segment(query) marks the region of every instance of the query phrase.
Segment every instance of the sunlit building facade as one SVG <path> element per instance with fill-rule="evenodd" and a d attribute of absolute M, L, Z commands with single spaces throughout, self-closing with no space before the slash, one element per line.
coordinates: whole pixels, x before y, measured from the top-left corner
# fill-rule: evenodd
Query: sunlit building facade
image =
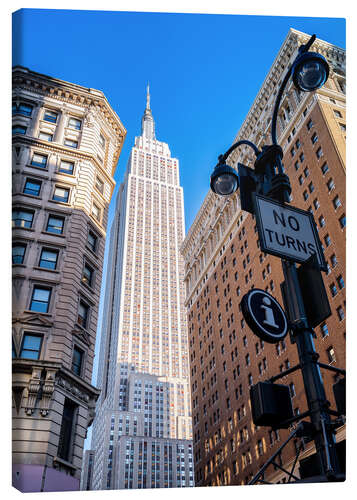
<path fill-rule="evenodd" d="M 12 240 L 13 288 L 13 376 L 12 380 L 13 396 L 13 486 L 24 492 L 78 490 L 82 464 L 83 446 L 88 426 L 93 422 L 95 403 L 100 391 L 91 384 L 108 208 L 115 184 L 113 176 L 126 132 L 119 118 L 110 106 L 102 92 L 37 73 L 22 67 L 14 67 L 13 72 L 13 153 L 12 162 L 13 184 Z"/>
<path fill-rule="evenodd" d="M 146 108 L 142 120 L 142 134 L 136 138 L 130 156 L 124 181 L 119 188 L 114 219 L 111 230 L 98 376 L 98 386 L 101 390 L 93 432 L 92 447 L 95 455 L 92 484 L 93 489 L 108 489 L 183 486 L 193 485 L 190 400 L 188 364 L 188 346 L 183 283 L 183 261 L 179 249 L 184 237 L 184 214 L 183 191 L 179 183 L 179 161 L 172 157 L 167 144 L 156 139 L 154 122 L 150 107 L 150 97 L 148 88 Z M 155 462 L 166 447 L 176 456 L 176 449 L 184 450 L 184 471 L 170 480 L 165 477 L 163 463 L 160 470 L 152 469 L 139 473 L 138 463 L 141 446 L 151 448 L 155 445 Z M 134 467 L 131 472 L 125 469 L 125 446 L 131 447 Z M 118 430 L 128 420 L 128 431 L 123 433 Z M 110 442 L 110 430 L 113 425 L 114 437 Z"/>

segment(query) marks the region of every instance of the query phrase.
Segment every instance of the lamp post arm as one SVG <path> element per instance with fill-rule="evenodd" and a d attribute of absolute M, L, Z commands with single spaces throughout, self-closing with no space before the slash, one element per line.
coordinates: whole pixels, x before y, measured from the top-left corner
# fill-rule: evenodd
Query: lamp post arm
<path fill-rule="evenodd" d="M 248 140 L 240 140 L 235 143 L 222 155 L 218 156 L 219 163 L 224 163 L 230 154 L 238 147 L 242 145 L 247 145 L 251 147 L 254 151 L 255 155 L 258 156 L 260 152 L 256 145 L 250 141 Z"/>
<path fill-rule="evenodd" d="M 280 104 L 281 98 L 292 72 L 292 69 L 297 58 L 296 58 L 294 62 L 291 66 L 287 72 L 281 85 L 275 102 L 273 114 L 272 119 L 272 126 L 271 130 L 272 136 L 272 142 L 275 146 L 277 144 L 276 131 L 277 116 Z M 314 33 L 306 44 L 300 46 L 298 52 L 298 57 L 303 53 L 307 52 L 316 39 L 316 35 Z"/>
<path fill-rule="evenodd" d="M 299 54 L 307 52 L 310 48 L 311 46 L 314 42 L 316 38 L 316 36 L 314 33 L 306 44 L 300 46 L 299 49 Z"/>
<path fill-rule="evenodd" d="M 281 85 L 275 102 L 274 109 L 272 117 L 272 124 L 271 128 L 272 142 L 275 146 L 277 143 L 276 131 L 277 119 L 278 111 L 279 109 L 282 96 L 288 81 L 291 75 L 293 65 L 292 65 L 287 72 Z"/>

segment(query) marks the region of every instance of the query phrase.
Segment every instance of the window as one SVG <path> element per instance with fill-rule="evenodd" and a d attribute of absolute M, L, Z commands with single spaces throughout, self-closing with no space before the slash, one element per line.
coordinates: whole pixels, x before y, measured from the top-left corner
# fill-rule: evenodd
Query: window
<path fill-rule="evenodd" d="M 70 190 L 66 188 L 61 188 L 63 187 L 56 186 L 54 191 L 52 200 L 56 201 L 63 202 L 67 203 L 69 199 L 69 194 Z"/>
<path fill-rule="evenodd" d="M 82 278 L 82 282 L 86 284 L 91 287 L 93 284 L 93 282 L 94 270 L 86 263 L 84 266 Z"/>
<path fill-rule="evenodd" d="M 57 455 L 64 460 L 69 461 L 71 457 L 70 456 L 73 441 L 72 436 L 72 429 L 74 424 L 75 418 L 75 413 L 76 407 L 74 403 L 67 399 L 65 401 L 63 408 L 63 413 L 61 426 L 59 440 L 58 450 Z"/>
<path fill-rule="evenodd" d="M 304 176 L 307 177 L 309 176 L 309 170 L 307 166 L 304 170 Z"/>
<path fill-rule="evenodd" d="M 59 114 L 50 110 L 45 110 L 44 113 L 43 120 L 52 123 L 56 123 L 57 121 L 58 115 Z"/>
<path fill-rule="evenodd" d="M 324 338 L 329 335 L 328 327 L 326 323 L 323 323 L 320 327 L 321 334 L 322 338 Z"/>
<path fill-rule="evenodd" d="M 333 199 L 333 205 L 335 209 L 336 209 L 341 206 L 341 202 L 338 195 Z"/>
<path fill-rule="evenodd" d="M 23 264 L 25 252 L 26 250 L 26 244 L 21 243 L 17 243 L 12 246 L 12 263 L 15 264 Z"/>
<path fill-rule="evenodd" d="M 77 149 L 78 147 L 78 141 L 77 141 L 70 139 L 66 138 L 65 140 L 64 138 L 64 145 L 72 148 Z"/>
<path fill-rule="evenodd" d="M 42 342 L 42 336 L 28 333 L 24 333 L 20 354 L 20 358 L 39 360 L 41 348 Z"/>
<path fill-rule="evenodd" d="M 47 155 L 45 155 L 38 153 L 34 153 L 32 157 L 31 164 L 33 166 L 42 167 L 40 168 L 45 168 L 47 165 L 48 158 Z"/>
<path fill-rule="evenodd" d="M 334 182 L 332 178 L 331 177 L 327 183 L 328 192 L 329 191 L 330 191 L 335 188 L 335 186 Z"/>
<path fill-rule="evenodd" d="M 331 243 L 331 239 L 329 235 L 328 234 L 324 237 L 324 241 L 327 248 Z"/>
<path fill-rule="evenodd" d="M 302 185 L 304 181 L 304 179 L 302 175 L 300 175 L 298 179 L 300 185 Z"/>
<path fill-rule="evenodd" d="M 50 215 L 48 219 L 47 228 L 46 226 L 46 231 L 49 232 L 57 234 L 61 234 L 63 233 L 64 225 L 64 218 Z"/>
<path fill-rule="evenodd" d="M 74 169 L 74 163 L 66 160 L 61 160 L 59 170 L 59 172 L 64 173 L 71 175 L 73 175 Z"/>
<path fill-rule="evenodd" d="M 334 115 L 339 118 L 343 117 L 341 116 L 343 115 L 339 112 L 341 111 L 335 110 L 334 111 Z"/>
<path fill-rule="evenodd" d="M 57 266 L 58 254 L 58 250 L 54 250 L 45 248 L 43 248 L 41 252 L 40 260 L 39 263 L 39 267 L 55 270 Z"/>
<path fill-rule="evenodd" d="M 335 254 L 333 254 L 330 259 L 332 267 L 334 268 L 337 264 L 337 258 Z"/>
<path fill-rule="evenodd" d="M 27 228 L 31 228 L 32 226 L 33 221 L 34 213 L 33 211 L 17 209 L 13 211 L 12 216 L 12 225 L 16 227 Z"/>
<path fill-rule="evenodd" d="M 306 124 L 308 130 L 310 130 L 312 128 L 313 124 L 312 119 L 311 119 L 307 122 L 307 126 Z"/>
<path fill-rule="evenodd" d="M 326 352 L 327 352 L 328 361 L 331 363 L 334 362 L 336 362 L 336 358 L 335 354 L 334 349 L 331 345 L 327 350 Z"/>
<path fill-rule="evenodd" d="M 346 132 L 346 124 L 340 123 L 339 124 L 341 132 Z"/>
<path fill-rule="evenodd" d="M 314 186 L 312 182 L 310 182 L 310 184 L 308 186 L 309 191 L 311 194 L 314 190 Z"/>
<path fill-rule="evenodd" d="M 96 189 L 101 193 L 103 194 L 104 190 L 104 183 L 100 178 L 96 177 L 95 184 Z"/>
<path fill-rule="evenodd" d="M 304 160 L 304 153 L 301 153 L 299 156 L 299 157 L 301 164 Z"/>
<path fill-rule="evenodd" d="M 346 226 L 346 216 L 344 215 L 340 217 L 339 220 L 340 225 L 342 229 Z"/>
<path fill-rule="evenodd" d="M 338 292 L 336 287 L 335 283 L 331 283 L 333 284 L 329 284 L 331 285 L 329 286 L 332 297 L 336 296 Z"/>
<path fill-rule="evenodd" d="M 27 127 L 20 125 L 16 125 L 12 127 L 12 134 L 18 134 L 25 135 L 27 130 Z"/>
<path fill-rule="evenodd" d="M 104 136 L 101 134 L 100 133 L 99 140 L 100 145 L 103 149 L 105 146 L 105 141 L 106 143 Z"/>
<path fill-rule="evenodd" d="M 313 145 L 314 144 L 318 141 L 318 137 L 316 132 L 315 131 L 311 137 L 311 141 Z"/>
<path fill-rule="evenodd" d="M 342 321 L 344 318 L 345 317 L 343 308 L 341 307 L 343 306 L 339 306 L 336 310 L 337 313 L 340 321 Z"/>
<path fill-rule="evenodd" d="M 51 295 L 51 289 L 44 287 L 35 285 L 33 291 L 30 306 L 30 311 L 35 311 L 43 313 L 47 313 L 49 308 L 49 304 Z"/>
<path fill-rule="evenodd" d="M 71 117 L 68 121 L 68 127 L 76 130 L 80 130 L 81 128 L 81 124 L 82 124 L 81 120 Z"/>
<path fill-rule="evenodd" d="M 100 220 L 100 208 L 94 203 L 93 202 L 92 209 L 92 214 L 99 222 Z"/>
<path fill-rule="evenodd" d="M 324 216 L 321 215 L 318 220 L 319 222 L 320 227 L 324 227 L 325 225 L 325 221 Z"/>
<path fill-rule="evenodd" d="M 319 160 L 321 158 L 323 154 L 322 149 L 320 146 L 316 151 L 316 155 Z"/>
<path fill-rule="evenodd" d="M 295 397 L 296 393 L 294 383 L 290 383 L 289 385 L 290 395 L 291 398 Z"/>
<path fill-rule="evenodd" d="M 84 328 L 86 328 L 88 323 L 89 310 L 89 306 L 82 301 L 80 301 L 79 305 L 77 322 L 80 325 Z"/>
<path fill-rule="evenodd" d="M 342 275 L 341 275 L 337 277 L 337 282 L 339 289 L 343 289 L 345 285 L 344 283 L 344 279 L 343 279 Z"/>
<path fill-rule="evenodd" d="M 299 164 L 297 160 L 294 165 L 296 172 L 299 168 Z"/>
<path fill-rule="evenodd" d="M 320 206 L 318 199 L 316 199 L 318 198 L 314 199 L 313 204 L 316 211 Z"/>
<path fill-rule="evenodd" d="M 303 193 L 303 197 L 305 201 L 308 199 L 309 195 L 307 191 L 305 190 Z"/>
<path fill-rule="evenodd" d="M 291 157 L 294 157 L 295 155 L 295 150 L 293 146 L 290 152 L 291 153 Z"/>
<path fill-rule="evenodd" d="M 41 188 L 42 183 L 43 182 L 32 179 L 26 179 L 25 185 L 23 191 L 24 194 L 28 194 L 34 196 L 39 196 L 39 195 Z"/>
<path fill-rule="evenodd" d="M 83 359 L 83 355 L 84 355 L 83 351 L 76 346 L 75 345 L 73 351 L 72 366 L 72 370 L 76 375 L 80 376 L 81 374 Z"/>
<path fill-rule="evenodd" d="M 321 167 L 321 170 L 323 175 L 329 171 L 329 169 L 326 161 Z"/>
<path fill-rule="evenodd" d="M 17 114 L 25 116 L 31 116 L 33 108 L 34 107 L 30 105 L 25 103 L 18 103 L 20 104 L 13 103 L 12 106 L 12 110 L 13 114 Z"/>
<path fill-rule="evenodd" d="M 297 149 L 299 149 L 301 145 L 300 141 L 298 138 L 295 144 Z"/>
<path fill-rule="evenodd" d="M 97 247 L 97 243 L 98 239 L 94 232 L 90 230 L 89 230 L 88 234 L 87 243 L 90 248 L 93 252 L 96 252 Z"/>
<path fill-rule="evenodd" d="M 53 134 L 48 133 L 46 132 L 40 131 L 39 135 L 39 139 L 49 142 L 52 142 L 53 140 Z"/>

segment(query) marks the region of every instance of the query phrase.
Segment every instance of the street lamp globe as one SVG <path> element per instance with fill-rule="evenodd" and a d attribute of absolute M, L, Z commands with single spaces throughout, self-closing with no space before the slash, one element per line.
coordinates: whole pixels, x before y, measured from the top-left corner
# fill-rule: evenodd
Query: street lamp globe
<path fill-rule="evenodd" d="M 311 52 L 306 52 L 297 57 L 292 69 L 292 75 L 295 86 L 302 91 L 309 92 L 313 91 L 321 87 L 327 80 L 329 73 L 329 67 L 327 62 L 323 56 L 317 53 Z"/>
<path fill-rule="evenodd" d="M 220 164 L 215 167 L 210 180 L 210 186 L 213 192 L 218 195 L 223 196 L 230 196 L 238 189 L 239 185 L 239 180 L 238 175 L 236 170 L 228 165 L 224 164 Z"/>

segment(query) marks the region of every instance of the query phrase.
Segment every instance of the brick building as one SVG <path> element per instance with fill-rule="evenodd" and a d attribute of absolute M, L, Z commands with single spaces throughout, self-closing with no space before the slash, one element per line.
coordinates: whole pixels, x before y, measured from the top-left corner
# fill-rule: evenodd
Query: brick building
<path fill-rule="evenodd" d="M 245 323 L 240 306 L 241 297 L 252 288 L 264 289 L 275 296 L 282 304 L 280 285 L 284 279 L 279 258 L 261 252 L 254 216 L 240 210 L 239 191 L 227 200 L 208 193 L 181 247 L 185 262 L 186 301 L 189 331 L 195 478 L 196 486 L 247 484 L 289 435 L 289 430 L 274 431 L 266 427 L 257 427 L 252 423 L 249 394 L 249 387 L 297 364 L 297 350 L 288 337 L 277 345 L 267 344 L 258 339 Z M 313 213 L 328 265 L 328 272 L 323 276 L 333 315 L 316 328 L 315 346 L 322 362 L 345 368 L 345 229 L 346 223 L 345 200 L 345 50 L 317 39 L 311 49 L 324 55 L 330 66 L 330 76 L 324 87 L 314 93 L 303 93 L 296 90 L 290 80 L 282 100 L 278 118 L 278 141 L 284 152 L 283 164 L 292 186 L 292 205 Z M 298 46 L 310 39 L 307 35 L 291 28 L 235 140 L 248 139 L 260 147 L 271 142 L 270 133 L 271 117 L 277 91 L 287 68 L 296 57 Z M 303 413 L 307 408 L 301 374 L 295 371 L 280 381 L 289 386 L 294 413 Z M 249 148 L 242 147 L 235 150 L 228 158 L 233 167 L 239 162 L 252 167 L 254 159 Z M 289 470 L 292 466 L 300 440 L 294 439 L 283 450 L 278 460 Z M 336 377 L 330 372 L 322 371 L 327 397 L 335 409 L 332 385 Z M 267 470 L 266 479 L 275 482 L 287 482 L 287 474 L 275 466 Z M 315 452 L 311 443 L 302 443 L 303 449 L 295 474 L 299 475 L 303 459 Z M 342 445 L 345 440 L 345 425 L 337 430 L 336 441 Z"/>

